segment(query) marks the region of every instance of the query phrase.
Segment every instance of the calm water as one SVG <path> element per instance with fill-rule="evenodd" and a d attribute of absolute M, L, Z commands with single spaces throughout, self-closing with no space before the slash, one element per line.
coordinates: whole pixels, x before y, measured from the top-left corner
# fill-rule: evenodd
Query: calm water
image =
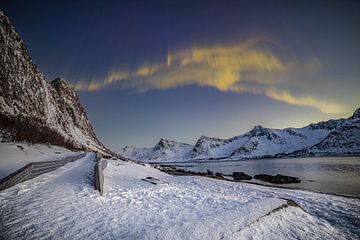
<path fill-rule="evenodd" d="M 293 176 L 301 178 L 301 183 L 295 184 L 282 184 L 281 186 L 300 189 L 310 190 L 319 192 L 330 193 L 360 197 L 360 157 L 323 157 L 321 158 L 302 158 L 280 159 L 242 160 L 244 161 L 203 162 L 189 163 L 174 163 L 172 164 L 191 171 L 200 171 L 204 172 L 208 169 L 217 172 L 221 172 L 225 174 L 230 174 L 235 171 L 242 171 L 252 176 L 262 173 L 271 175 L 280 174 Z M 251 180 L 254 182 L 260 182 L 255 180 Z M 266 184 L 270 183 L 261 182 Z"/>

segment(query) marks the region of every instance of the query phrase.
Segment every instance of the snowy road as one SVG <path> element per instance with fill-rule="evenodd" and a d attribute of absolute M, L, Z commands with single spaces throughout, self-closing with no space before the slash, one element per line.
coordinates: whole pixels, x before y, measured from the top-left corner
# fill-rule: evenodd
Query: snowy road
<path fill-rule="evenodd" d="M 130 163 L 108 160 L 105 172 L 105 193 L 102 197 L 94 190 L 91 176 L 94 164 L 94 154 L 88 154 L 85 158 L 69 164 L 55 171 L 35 178 L 0 193 L 0 235 L 2 239 L 151 239 L 355 239 L 359 238 L 360 206 L 359 200 L 300 191 L 283 190 L 197 177 L 173 177 L 152 168 Z M 300 208 L 291 206 L 269 213 L 287 202 L 283 198 L 295 199 L 306 211 Z M 169 182 L 169 185 L 154 185 L 141 180 L 145 177 L 154 177 Z"/>
<path fill-rule="evenodd" d="M 47 173 L 33 179 L 17 185 L 0 193 L 0 235 L 2 239 L 46 239 L 54 237 L 60 239 L 66 237 L 70 229 L 76 231 L 76 228 L 81 228 L 82 215 L 76 215 L 80 205 L 86 204 L 83 197 L 80 196 L 84 188 L 88 190 L 92 188 L 92 172 L 94 164 L 94 154 L 87 154 L 85 158 L 68 164 L 52 172 Z M 84 210 L 84 206 L 80 209 Z"/>

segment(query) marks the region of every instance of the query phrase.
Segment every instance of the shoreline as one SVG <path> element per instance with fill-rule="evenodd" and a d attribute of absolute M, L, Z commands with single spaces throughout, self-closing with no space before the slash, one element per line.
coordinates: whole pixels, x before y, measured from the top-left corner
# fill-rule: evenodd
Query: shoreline
<path fill-rule="evenodd" d="M 307 191 L 309 192 L 335 196 L 349 198 L 360 200 L 360 195 L 359 197 L 351 195 L 346 195 L 334 193 L 329 193 L 318 191 L 311 190 L 307 189 L 298 188 L 294 188 L 283 186 L 279 186 L 269 185 L 261 183 L 255 182 L 251 182 L 242 180 L 236 181 L 229 179 L 223 178 L 225 179 L 219 179 L 217 180 L 222 180 L 234 182 L 238 182 L 250 184 L 267 187 L 273 188 L 277 188 L 290 190 L 301 191 Z"/>
<path fill-rule="evenodd" d="M 299 191 L 304 191 L 321 194 L 341 197 L 355 199 L 360 200 L 360 196 L 348 195 L 344 194 L 332 193 L 325 192 L 308 189 L 299 188 L 286 186 L 276 185 L 272 185 L 264 183 L 251 181 L 247 180 L 233 180 L 228 178 L 222 177 L 218 177 L 211 175 L 206 175 L 205 173 L 201 174 L 194 172 L 183 172 L 180 174 L 176 174 L 179 169 L 173 169 L 176 171 L 167 171 L 162 168 L 165 167 L 170 167 L 166 165 L 164 165 L 153 165 L 151 166 L 160 171 L 176 177 L 179 176 L 193 176 L 204 177 L 219 180 L 229 181 L 230 182 L 243 183 L 272 188 L 283 189 Z M 222 175 L 225 176 L 230 176 L 228 175 Z M 160 166 L 160 168 L 155 167 Z M 175 165 L 171 165 L 169 166 L 173 166 Z"/>
<path fill-rule="evenodd" d="M 136 162 L 148 164 L 152 165 L 155 164 L 167 164 L 174 165 L 177 163 L 190 163 L 188 164 L 195 163 L 202 163 L 221 162 L 242 162 L 247 161 L 266 160 L 275 160 L 288 159 L 307 158 L 329 158 L 334 157 L 338 158 L 345 157 L 360 157 L 360 155 L 352 154 L 351 155 L 327 156 L 306 156 L 286 157 L 281 157 L 267 158 L 269 157 L 263 158 L 256 158 L 238 159 L 230 160 L 227 158 L 221 158 L 201 160 L 183 161 L 164 161 L 156 162 L 136 161 Z"/>

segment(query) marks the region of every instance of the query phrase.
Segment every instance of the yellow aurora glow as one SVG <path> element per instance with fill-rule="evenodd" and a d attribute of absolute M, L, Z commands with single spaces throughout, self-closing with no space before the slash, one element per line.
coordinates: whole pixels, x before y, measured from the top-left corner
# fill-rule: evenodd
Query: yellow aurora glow
<path fill-rule="evenodd" d="M 340 113 L 344 111 L 344 107 L 337 103 L 321 100 L 313 96 L 304 95 L 296 96 L 284 87 L 291 77 L 289 77 L 296 68 L 301 68 L 299 64 L 289 61 L 286 62 L 261 45 L 269 42 L 268 40 L 260 39 L 252 39 L 245 42 L 233 45 L 226 45 L 207 47 L 202 47 L 194 46 L 189 48 L 176 51 L 168 51 L 166 60 L 162 63 L 144 64 L 132 71 L 124 70 L 110 72 L 104 79 L 92 81 L 88 83 L 82 82 L 75 83 L 75 89 L 81 91 L 96 91 L 114 83 L 118 83 L 121 88 L 125 88 L 134 89 L 140 91 L 148 91 L 154 89 L 168 89 L 190 85 L 196 85 L 209 87 L 213 87 L 221 91 L 242 92 L 249 92 L 259 94 L 263 94 L 272 99 L 293 105 L 309 107 L 315 108 L 325 113 Z M 313 69 L 322 65 L 318 59 L 312 59 L 302 67 L 303 69 Z"/>

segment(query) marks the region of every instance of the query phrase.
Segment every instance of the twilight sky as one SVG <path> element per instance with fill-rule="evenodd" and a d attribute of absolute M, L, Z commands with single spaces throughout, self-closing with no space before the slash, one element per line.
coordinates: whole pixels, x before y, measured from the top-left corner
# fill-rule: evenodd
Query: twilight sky
<path fill-rule="evenodd" d="M 100 140 L 114 150 L 126 145 L 153 146 L 161 137 L 193 143 L 202 135 L 226 138 L 241 134 L 256 125 L 277 128 L 293 126 L 300 127 L 312 122 L 349 116 L 360 104 L 360 1 L 181 1 L 60 1 L 31 1 L 5 0 L 0 3 L 0 7 L 11 20 L 25 42 L 34 61 L 49 81 L 60 75 L 74 85 Z"/>

